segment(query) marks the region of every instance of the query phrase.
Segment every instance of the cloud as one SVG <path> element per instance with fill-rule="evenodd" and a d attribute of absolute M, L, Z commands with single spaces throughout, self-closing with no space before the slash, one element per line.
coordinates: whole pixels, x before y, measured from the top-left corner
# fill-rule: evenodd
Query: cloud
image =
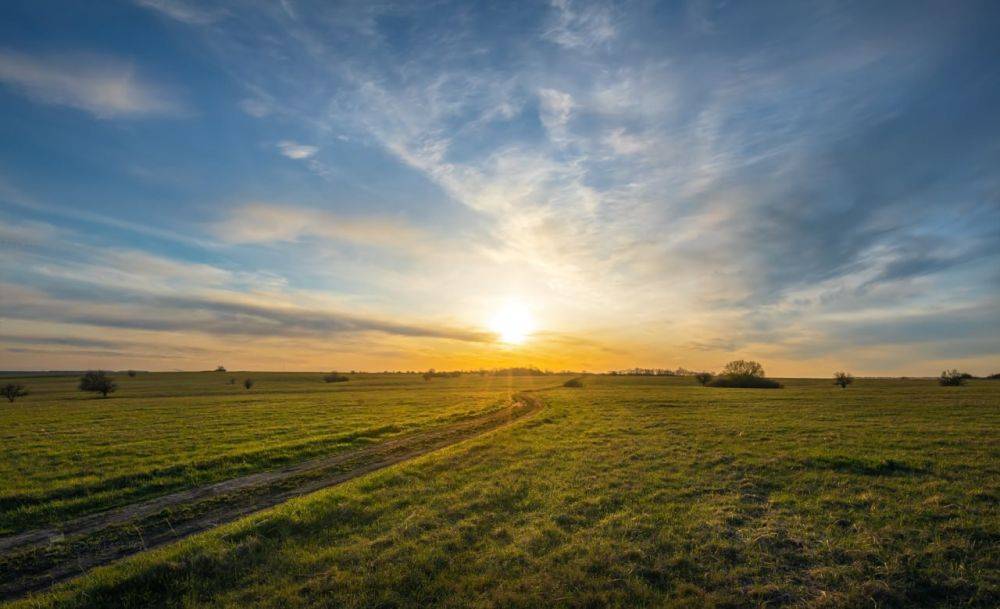
<path fill-rule="evenodd" d="M 227 13 L 222 9 L 211 10 L 197 4 L 180 0 L 134 0 L 137 5 L 157 12 L 172 19 L 191 25 L 208 25 L 224 17 Z"/>
<path fill-rule="evenodd" d="M 233 244 L 260 244 L 297 241 L 309 237 L 315 237 L 364 245 L 396 249 L 414 249 L 423 241 L 423 232 L 403 222 L 392 218 L 365 217 L 347 217 L 320 210 L 283 205 L 260 203 L 252 203 L 233 208 L 227 212 L 227 217 L 211 226 L 212 233 L 223 242 Z"/>
<path fill-rule="evenodd" d="M 630 134 L 623 128 L 619 128 L 611 131 L 605 138 L 606 143 L 616 154 L 623 155 L 631 155 L 641 153 L 648 149 L 652 144 L 648 141 Z"/>
<path fill-rule="evenodd" d="M 327 338 L 339 335 L 372 332 L 404 337 L 442 339 L 469 342 L 487 342 L 493 340 L 493 335 L 485 332 L 435 325 L 414 324 L 334 311 L 309 309 L 290 305 L 283 306 L 256 300 L 251 296 L 232 293 L 225 296 L 175 296 L 108 286 L 90 292 L 68 285 L 69 291 L 57 286 L 45 290 L 20 288 L 9 284 L 1 286 L 5 293 L 5 299 L 0 305 L 0 312 L 5 318 L 143 331 L 195 333 L 218 336 L 309 338 Z"/>
<path fill-rule="evenodd" d="M 453 311 L 504 292 L 526 294 L 558 311 L 553 324 L 616 339 L 691 367 L 724 360 L 727 353 L 772 355 L 799 372 L 798 354 L 846 351 L 836 334 L 854 335 L 848 313 L 886 321 L 927 315 L 921 323 L 898 324 L 898 334 L 880 336 L 867 349 L 898 347 L 906 336 L 927 337 L 925 353 L 944 353 L 952 325 L 931 333 L 940 313 L 979 303 L 997 290 L 997 241 L 996 112 L 1000 94 L 983 59 L 995 46 L 971 11 L 833 8 L 817 13 L 790 3 L 762 7 L 753 25 L 730 3 L 689 3 L 689 10 L 618 9 L 608 3 L 560 0 L 507 12 L 377 3 L 316 5 L 309 20 L 287 6 L 258 2 L 204 23 L 205 43 L 243 89 L 240 107 L 270 133 L 308 133 L 309 145 L 284 139 L 275 150 L 339 185 L 346 182 L 359 191 L 318 207 L 261 202 L 229 208 L 207 229 L 217 242 L 184 244 L 226 260 L 227 269 L 172 269 L 161 260 L 129 266 L 108 251 L 114 282 L 134 282 L 161 297 L 171 289 L 250 291 L 230 268 L 267 266 L 286 283 L 269 287 L 278 301 L 302 296 L 290 286 L 316 281 L 301 268 L 332 267 L 329 292 L 426 311 Z M 202 304 L 183 307 L 183 314 L 224 326 L 231 317 L 291 328 L 272 313 L 228 310 Z M 70 263 L 44 266 L 37 274 L 56 283 L 86 271 Z M 381 210 L 371 217 L 336 210 L 364 204 Z M 94 315 L 115 303 L 88 304 Z"/>
<path fill-rule="evenodd" d="M 281 154 L 291 159 L 300 160 L 307 159 L 313 156 L 319 151 L 319 147 L 316 146 L 300 144 L 293 141 L 286 140 L 278 143 L 277 146 Z"/>
<path fill-rule="evenodd" d="M 554 10 L 554 21 L 543 36 L 561 46 L 571 49 L 587 49 L 606 43 L 615 38 L 617 32 L 613 24 L 611 16 L 606 7 L 599 3 L 586 3 L 569 0 L 552 0 L 551 5 Z"/>
<path fill-rule="evenodd" d="M 99 118 L 134 118 L 150 116 L 174 116 L 184 112 L 184 105 L 170 93 L 141 79 L 131 64 L 112 58 L 88 54 L 36 56 L 0 49 L 0 82 L 41 103 L 71 107 L 88 112 Z"/>
<path fill-rule="evenodd" d="M 247 114 L 256 118 L 262 118 L 270 115 L 273 111 L 272 106 L 267 102 L 263 100 L 250 98 L 239 101 L 240 108 Z"/>
<path fill-rule="evenodd" d="M 553 139 L 561 143 L 566 140 L 566 128 L 575 105 L 572 96 L 564 92 L 548 88 L 544 88 L 539 91 L 540 106 L 541 104 L 540 115 L 541 120 Z"/>

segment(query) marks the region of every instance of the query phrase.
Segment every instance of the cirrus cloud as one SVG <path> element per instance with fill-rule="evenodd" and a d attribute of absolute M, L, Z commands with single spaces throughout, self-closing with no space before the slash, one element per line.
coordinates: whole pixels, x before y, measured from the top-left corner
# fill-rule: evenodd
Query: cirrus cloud
<path fill-rule="evenodd" d="M 86 54 L 62 55 L 33 55 L 0 49 L 0 82 L 41 103 L 76 108 L 103 119 L 122 117 L 129 118 L 162 115 L 178 115 L 185 113 L 185 107 L 174 94 L 140 77 L 131 63 L 105 56 Z"/>

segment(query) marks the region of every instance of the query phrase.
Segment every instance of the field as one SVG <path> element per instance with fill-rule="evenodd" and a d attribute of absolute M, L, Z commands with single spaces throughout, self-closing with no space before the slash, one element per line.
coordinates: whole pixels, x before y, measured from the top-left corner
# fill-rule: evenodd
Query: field
<path fill-rule="evenodd" d="M 73 392 L 73 379 L 30 379 L 33 395 L 3 408 L 2 523 L 4 534 L 17 533 L 158 495 L 447 426 L 481 412 L 498 409 L 525 390 L 542 408 L 510 423 L 177 542 L 98 568 L 53 590 L 12 603 L 18 607 L 605 607 L 996 607 L 1000 600 L 1000 382 L 974 381 L 963 387 L 940 387 L 931 381 L 860 380 L 845 391 L 826 380 L 787 380 L 782 390 L 714 389 L 681 378 L 585 377 L 582 388 L 561 388 L 566 376 L 504 379 L 474 376 L 426 381 L 409 375 L 366 375 L 333 387 L 318 375 L 254 373 L 259 384 L 248 392 L 206 373 L 123 377 L 119 392 L 105 401 Z"/>
<path fill-rule="evenodd" d="M 107 400 L 76 390 L 77 377 L 14 379 L 31 387 L 31 396 L 4 410 L 0 438 L 5 448 L 0 467 L 0 534 L 57 522 L 83 513 L 135 501 L 150 495 L 211 482 L 380 440 L 498 406 L 514 389 L 544 384 L 543 379 L 458 379 L 445 385 L 440 379 L 430 384 L 412 375 L 363 376 L 349 383 L 323 383 L 321 374 L 175 374 L 116 375 L 120 389 Z M 240 384 L 245 377 L 253 377 L 257 384 L 248 392 Z"/>

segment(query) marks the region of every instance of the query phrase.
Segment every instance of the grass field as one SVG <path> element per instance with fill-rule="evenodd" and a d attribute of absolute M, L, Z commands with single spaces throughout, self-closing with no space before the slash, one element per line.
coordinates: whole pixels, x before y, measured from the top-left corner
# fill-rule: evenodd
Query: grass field
<path fill-rule="evenodd" d="M 417 375 L 361 375 L 347 383 L 324 383 L 320 374 L 236 373 L 172 373 L 164 374 L 115 375 L 120 389 L 106 399 L 76 390 L 77 377 L 41 377 L 2 380 L 26 384 L 32 393 L 11 405 L 3 402 L 0 444 L 5 448 L 0 468 L 0 535 L 55 523 L 93 511 L 137 501 L 145 497 L 220 480 L 382 440 L 498 406 L 515 390 L 556 383 L 554 379 L 519 377 L 502 379 L 473 377 L 424 381 Z M 249 392 L 239 383 L 249 376 L 257 382 Z"/>
<path fill-rule="evenodd" d="M 974 381 L 964 387 L 941 388 L 931 381 L 860 381 L 843 391 L 829 381 L 787 380 L 782 390 L 713 389 L 696 386 L 691 379 L 586 377 L 582 387 L 538 391 L 545 409 L 527 420 L 98 570 L 54 590 L 14 604 L 19 607 L 648 607 L 997 607 L 1000 595 L 1000 382 Z M 557 385 L 554 379 L 434 379 L 375 376 L 333 388 L 300 375 L 256 375 L 261 383 L 251 393 L 217 386 L 204 375 L 148 375 L 107 401 L 81 399 L 64 379 L 5 409 L 3 476 L 15 475 L 16 496 L 45 498 L 80 484 L 73 476 L 88 473 L 87 483 L 104 490 L 107 470 L 137 476 L 177 463 L 224 463 L 165 478 L 178 485 L 269 465 L 271 457 L 227 460 L 227 455 L 262 454 L 298 460 L 316 438 L 323 451 L 340 445 L 333 437 L 392 426 L 420 426 L 496 405 L 510 390 Z M 16 529 L 84 509 L 41 498 L 37 510 L 7 507 L 5 525 Z M 111 487 L 107 501 L 124 501 L 162 488 L 133 483 Z M 37 426 L 53 433 L 33 436 Z"/>

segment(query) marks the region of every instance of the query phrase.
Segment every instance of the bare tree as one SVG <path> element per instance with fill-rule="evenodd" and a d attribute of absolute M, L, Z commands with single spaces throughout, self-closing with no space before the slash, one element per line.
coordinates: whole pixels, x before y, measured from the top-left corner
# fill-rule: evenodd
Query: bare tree
<path fill-rule="evenodd" d="M 0 388 L 0 395 L 8 399 L 9 402 L 13 403 L 17 398 L 26 396 L 29 393 L 25 387 L 20 384 L 9 383 Z"/>
<path fill-rule="evenodd" d="M 765 376 L 764 370 L 761 364 L 755 361 L 749 360 L 736 360 L 728 363 L 722 371 L 722 375 L 734 377 L 759 377 L 761 378 Z"/>
<path fill-rule="evenodd" d="M 89 371 L 82 376 L 78 386 L 80 390 L 101 393 L 104 398 L 110 393 L 117 391 L 117 385 L 112 377 L 110 377 L 103 371 L 99 370 L 97 371 Z"/>
<path fill-rule="evenodd" d="M 846 389 L 848 385 L 852 384 L 854 381 L 854 377 L 849 373 L 841 371 L 834 373 L 834 384 Z"/>

